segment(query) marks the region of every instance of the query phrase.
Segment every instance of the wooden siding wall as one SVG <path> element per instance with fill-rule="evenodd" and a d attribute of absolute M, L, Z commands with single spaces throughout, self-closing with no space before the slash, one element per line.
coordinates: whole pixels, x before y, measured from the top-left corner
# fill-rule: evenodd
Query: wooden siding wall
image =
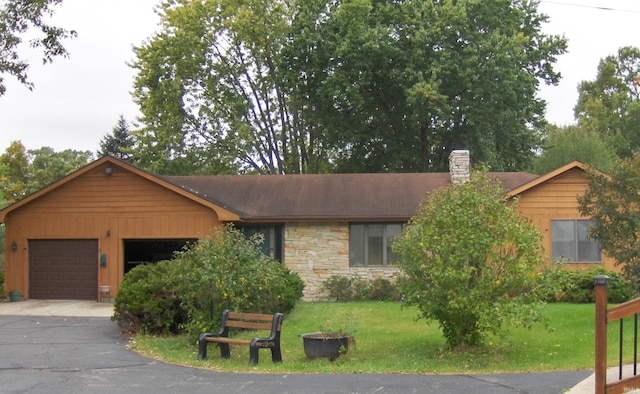
<path fill-rule="evenodd" d="M 574 219 L 585 219 L 579 212 L 577 198 L 583 195 L 588 187 L 588 180 L 583 175 L 582 169 L 574 169 L 522 193 L 517 209 L 524 215 L 529 218 L 543 235 L 543 246 L 550 261 L 552 255 L 551 220 Z M 613 260 L 603 255 L 603 264 L 607 269 L 619 271 Z M 575 263 L 570 266 L 577 269 L 594 267 L 594 263 Z"/>
<path fill-rule="evenodd" d="M 104 166 L 74 179 L 10 213 L 6 219 L 6 257 L 5 261 L 6 289 L 20 289 L 25 297 L 29 298 L 28 239 L 98 239 L 99 253 L 107 255 L 107 266 L 99 268 L 98 286 L 110 286 L 113 298 L 123 277 L 123 239 L 198 238 L 209 233 L 211 228 L 221 223 L 214 211 L 150 181 L 114 166 L 111 178 L 105 175 Z M 17 251 L 11 252 L 10 244 L 15 241 L 17 245 Z M 101 256 L 96 256 L 97 265 Z"/>

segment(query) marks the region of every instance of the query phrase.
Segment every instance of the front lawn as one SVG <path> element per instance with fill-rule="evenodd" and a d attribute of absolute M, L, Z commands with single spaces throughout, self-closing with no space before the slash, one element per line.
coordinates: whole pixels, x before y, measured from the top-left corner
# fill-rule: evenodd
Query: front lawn
<path fill-rule="evenodd" d="M 283 364 L 273 364 L 268 350 L 260 350 L 260 364 L 254 368 L 249 366 L 248 346 L 232 347 L 232 359 L 221 359 L 216 344 L 209 344 L 208 360 L 197 361 L 197 339 L 185 336 L 167 337 L 137 335 L 129 345 L 132 349 L 153 358 L 182 365 L 231 372 L 284 373 L 479 373 L 594 369 L 594 322 L 595 306 L 591 304 L 551 304 L 546 307 L 551 322 L 548 328 L 538 325 L 530 330 L 524 329 L 512 330 L 506 340 L 495 339 L 492 343 L 479 348 L 451 351 L 447 349 L 437 323 L 426 325 L 424 320 L 415 320 L 418 310 L 404 308 L 398 303 L 361 302 L 347 303 L 316 303 L 300 302 L 292 313 L 285 316 L 282 332 Z M 307 360 L 299 334 L 321 330 L 328 322 L 332 324 L 343 322 L 354 331 L 357 346 L 333 362 L 326 360 Z M 617 361 L 618 323 L 610 326 L 609 353 L 610 366 Z M 632 324 L 625 324 L 625 330 L 629 331 L 627 338 L 632 336 Z"/>

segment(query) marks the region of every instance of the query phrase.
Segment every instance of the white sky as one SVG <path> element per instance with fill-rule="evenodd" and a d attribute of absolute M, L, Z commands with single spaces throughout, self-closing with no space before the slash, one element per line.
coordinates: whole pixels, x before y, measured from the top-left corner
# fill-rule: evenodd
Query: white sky
<path fill-rule="evenodd" d="M 131 97 L 134 72 L 126 63 L 134 59 L 132 46 L 139 45 L 158 28 L 158 19 L 153 9 L 160 0 L 65 0 L 56 9 L 53 23 L 78 32 L 78 37 L 64 42 L 71 55 L 68 59 L 56 58 L 53 63 L 42 66 L 39 59 L 25 50 L 30 60 L 29 78 L 36 88 L 30 92 L 11 77 L 6 76 L 7 93 L 0 97 L 0 153 L 4 153 L 11 141 L 20 140 L 27 149 L 36 149 L 47 145 L 57 151 L 68 149 L 96 151 L 102 138 L 111 131 L 122 113 L 130 124 L 136 120 L 138 110 Z M 548 103 L 547 118 L 552 123 L 563 125 L 574 123 L 573 108 L 577 101 L 577 86 L 580 81 L 595 79 L 600 58 L 614 54 L 623 46 L 640 46 L 639 23 L 640 17 L 640 3 L 636 0 L 541 0 L 540 10 L 551 17 L 543 29 L 546 33 L 563 35 L 569 39 L 568 53 L 559 57 L 555 67 L 564 76 L 558 86 L 542 86 L 540 94 Z"/>

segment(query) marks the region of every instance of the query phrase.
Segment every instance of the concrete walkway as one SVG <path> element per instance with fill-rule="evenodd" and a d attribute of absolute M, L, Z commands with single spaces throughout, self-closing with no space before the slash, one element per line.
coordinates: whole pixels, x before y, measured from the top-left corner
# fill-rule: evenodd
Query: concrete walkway
<path fill-rule="evenodd" d="M 113 304 L 109 303 L 100 303 L 93 301 L 76 301 L 54 300 L 27 300 L 29 301 L 9 302 L 0 302 L 0 315 L 27 316 L 46 316 L 89 317 L 111 317 L 113 314 Z"/>
<path fill-rule="evenodd" d="M 570 390 L 566 393 L 573 394 L 586 394 L 588 393 L 593 394 L 595 391 L 595 374 L 592 374 L 584 380 L 576 385 Z M 607 382 L 613 382 L 618 381 L 619 375 L 619 367 L 613 367 L 608 369 L 607 374 Z M 633 376 L 633 365 L 628 365 L 623 367 L 623 371 L 622 375 L 623 379 L 628 377 Z M 640 390 L 625 390 L 624 393 L 640 393 Z"/>

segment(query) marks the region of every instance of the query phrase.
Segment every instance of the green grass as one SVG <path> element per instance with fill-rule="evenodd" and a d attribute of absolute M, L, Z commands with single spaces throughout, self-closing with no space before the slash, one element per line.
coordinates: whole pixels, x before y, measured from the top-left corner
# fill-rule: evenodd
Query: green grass
<path fill-rule="evenodd" d="M 591 304 L 550 304 L 546 308 L 551 323 L 548 328 L 538 325 L 530 329 L 512 329 L 506 339 L 493 339 L 491 344 L 480 347 L 454 351 L 448 350 L 437 323 L 427 325 L 424 320 L 416 320 L 418 313 L 416 309 L 403 309 L 399 303 L 312 303 L 300 302 L 294 311 L 284 317 L 282 340 L 283 364 L 272 364 L 269 350 L 260 350 L 260 364 L 254 368 L 248 365 L 248 346 L 232 347 L 232 359 L 222 359 L 216 346 L 210 343 L 207 360 L 197 362 L 197 340 L 186 336 L 164 337 L 137 335 L 129 347 L 143 354 L 163 361 L 187 366 L 232 372 L 286 373 L 477 373 L 550 371 L 592 369 L 594 364 L 594 324 L 595 306 Z M 329 321 L 334 321 L 347 319 L 356 337 L 356 347 L 333 362 L 324 359 L 310 360 L 305 357 L 299 334 L 317 331 Z M 617 362 L 618 334 L 618 323 L 610 326 L 608 362 L 613 366 Z M 625 322 L 626 339 L 632 337 L 632 324 Z M 252 333 L 244 333 L 248 339 Z"/>

